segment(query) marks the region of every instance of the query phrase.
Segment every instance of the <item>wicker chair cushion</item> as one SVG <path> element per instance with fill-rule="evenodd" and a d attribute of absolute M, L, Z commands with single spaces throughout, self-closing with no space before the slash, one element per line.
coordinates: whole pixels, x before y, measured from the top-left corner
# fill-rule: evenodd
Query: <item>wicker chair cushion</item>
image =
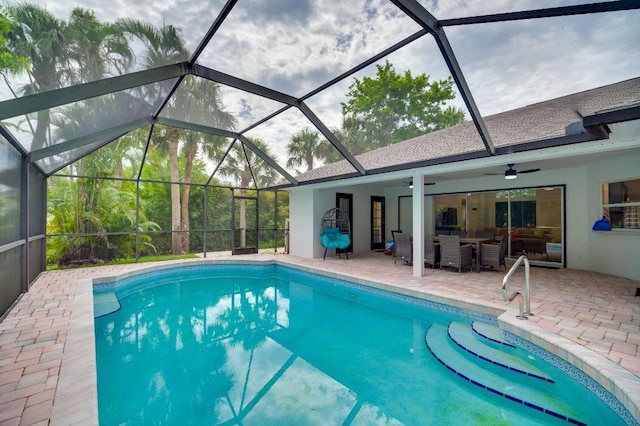
<path fill-rule="evenodd" d="M 349 235 L 340 233 L 339 228 L 325 228 L 321 237 L 321 242 L 324 247 L 328 249 L 346 249 L 351 243 Z"/>

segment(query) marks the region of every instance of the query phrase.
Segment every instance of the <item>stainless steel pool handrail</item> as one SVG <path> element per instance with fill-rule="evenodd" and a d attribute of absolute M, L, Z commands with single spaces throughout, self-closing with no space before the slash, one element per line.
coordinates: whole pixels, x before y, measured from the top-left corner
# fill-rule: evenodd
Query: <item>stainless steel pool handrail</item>
<path fill-rule="evenodd" d="M 530 311 L 530 267 L 528 259 L 525 255 L 521 255 L 512 266 L 503 279 L 501 291 L 503 300 L 511 302 L 514 299 L 519 296 L 519 312 L 518 319 L 527 319 L 527 316 L 531 316 L 533 315 Z M 525 290 L 524 301 L 525 307 L 523 307 L 523 298 L 521 292 L 514 292 L 509 298 L 507 295 L 506 285 L 518 266 L 524 262 L 525 268 Z"/>

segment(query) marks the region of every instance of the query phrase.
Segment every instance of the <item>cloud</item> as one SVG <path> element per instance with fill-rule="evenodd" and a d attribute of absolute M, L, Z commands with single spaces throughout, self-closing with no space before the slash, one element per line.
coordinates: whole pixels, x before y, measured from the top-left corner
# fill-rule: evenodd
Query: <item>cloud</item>
<path fill-rule="evenodd" d="M 640 11 L 622 11 L 609 13 L 452 27 L 444 29 L 482 115 L 488 115 L 638 76 L 640 65 Z M 199 58 L 200 64 L 297 97 L 305 94 L 422 28 L 387 0 L 313 0 L 243 0 L 238 2 Z M 167 0 L 150 6 L 146 2 L 78 0 L 73 4 L 37 0 L 53 13 L 66 19 L 75 5 L 95 10 L 99 19 L 110 22 L 123 17 L 134 17 L 158 26 L 169 23 L 181 29 L 189 50 L 194 50 L 222 9 L 224 1 Z M 436 18 L 443 19 L 575 4 L 574 0 L 558 2 L 461 0 L 457 1 L 419 0 Z M 410 69 L 414 75 L 427 74 L 433 80 L 446 78 L 450 73 L 431 35 L 427 35 L 388 56 L 398 72 Z M 341 124 L 340 107 L 352 79 L 374 75 L 376 70 L 373 65 L 306 101 L 330 129 Z M 222 94 L 226 109 L 237 115 L 240 130 L 278 109 L 277 103 L 235 90 L 225 89 Z M 273 138 L 280 157 L 284 156 L 282 139 L 309 126 L 309 122 L 296 111 L 257 128 L 253 133 L 267 141 Z M 463 100 L 458 98 L 453 105 L 464 108 Z"/>

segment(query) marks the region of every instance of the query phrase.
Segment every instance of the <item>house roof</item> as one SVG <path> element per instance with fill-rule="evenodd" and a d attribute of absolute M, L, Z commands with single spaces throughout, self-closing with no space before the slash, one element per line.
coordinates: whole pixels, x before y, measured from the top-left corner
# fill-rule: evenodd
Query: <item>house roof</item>
<path fill-rule="evenodd" d="M 498 155 L 608 138 L 608 131 L 604 125 L 640 118 L 640 77 L 617 83 L 557 98 L 485 117 L 484 120 Z M 479 158 L 489 156 L 472 121 L 466 121 L 460 124 L 356 156 L 357 161 L 371 174 L 451 162 L 464 159 Z M 306 172 L 296 178 L 301 183 L 309 183 L 353 175 L 355 171 L 348 162 L 343 160 Z"/>

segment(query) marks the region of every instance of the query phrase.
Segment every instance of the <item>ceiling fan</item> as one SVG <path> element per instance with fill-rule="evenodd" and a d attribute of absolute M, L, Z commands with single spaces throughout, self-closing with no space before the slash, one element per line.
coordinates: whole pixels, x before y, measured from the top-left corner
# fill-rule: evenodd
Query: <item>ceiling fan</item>
<path fill-rule="evenodd" d="M 413 181 L 411 180 L 407 181 L 402 181 L 403 185 L 404 186 L 408 186 L 409 188 L 413 188 Z M 435 185 L 435 182 L 425 182 L 424 185 L 427 186 L 431 185 Z"/>
<path fill-rule="evenodd" d="M 518 173 L 523 174 L 537 172 L 541 170 L 540 168 L 536 168 L 519 171 L 519 172 L 515 169 L 514 168 L 515 165 L 516 164 L 512 163 L 507 165 L 509 169 L 505 170 L 504 175 L 505 179 L 516 179 L 518 175 Z M 485 173 L 485 175 L 497 175 L 500 173 Z"/>

